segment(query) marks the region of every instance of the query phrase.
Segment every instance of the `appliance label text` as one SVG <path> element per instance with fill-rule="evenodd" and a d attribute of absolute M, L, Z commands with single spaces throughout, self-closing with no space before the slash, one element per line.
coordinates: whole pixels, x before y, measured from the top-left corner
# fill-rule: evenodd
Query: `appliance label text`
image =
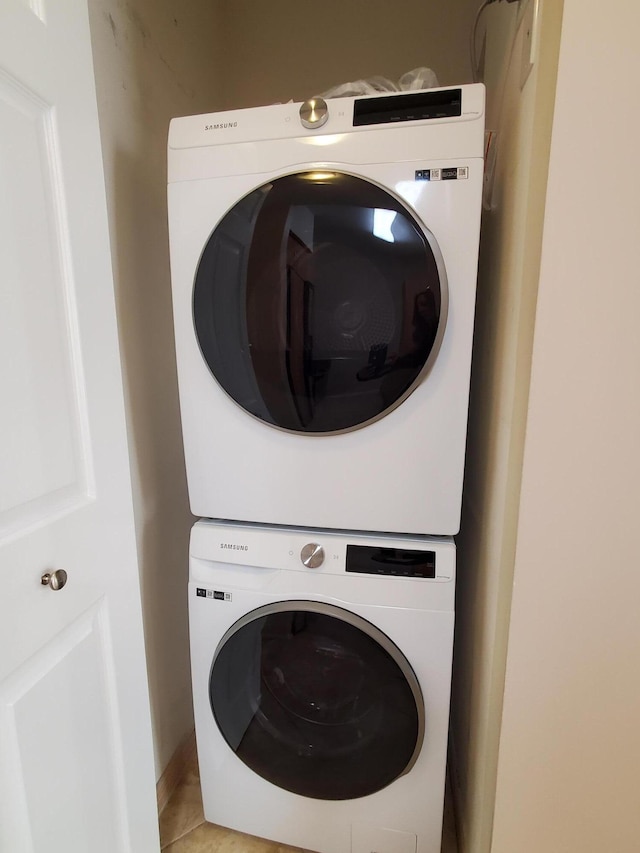
<path fill-rule="evenodd" d="M 205 125 L 205 131 L 218 130 L 236 128 L 239 122 L 235 121 L 236 122 L 217 123 L 215 124 Z"/>
<path fill-rule="evenodd" d="M 468 179 L 469 173 L 469 166 L 461 167 L 438 168 L 419 170 L 415 170 L 415 180 L 427 181 L 463 180 Z"/>
<path fill-rule="evenodd" d="M 226 601 L 232 601 L 232 593 L 216 590 L 211 590 L 203 588 L 196 588 L 196 597 L 204 597 L 210 599 Z"/>

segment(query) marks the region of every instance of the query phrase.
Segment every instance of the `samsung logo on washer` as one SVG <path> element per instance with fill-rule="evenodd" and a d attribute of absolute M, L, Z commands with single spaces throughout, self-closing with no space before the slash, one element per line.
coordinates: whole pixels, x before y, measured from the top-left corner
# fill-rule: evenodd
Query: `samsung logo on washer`
<path fill-rule="evenodd" d="M 248 551 L 248 545 L 241 545 L 229 543 L 221 543 L 220 546 L 221 549 L 226 549 L 244 551 Z"/>
<path fill-rule="evenodd" d="M 239 122 L 235 121 L 235 122 L 220 123 L 208 125 L 205 125 L 205 131 L 215 130 L 236 128 Z"/>

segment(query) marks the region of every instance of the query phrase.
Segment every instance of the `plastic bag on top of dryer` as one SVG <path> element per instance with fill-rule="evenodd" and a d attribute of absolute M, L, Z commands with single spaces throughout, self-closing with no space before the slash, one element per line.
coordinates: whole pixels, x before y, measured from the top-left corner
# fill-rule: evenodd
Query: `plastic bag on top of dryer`
<path fill-rule="evenodd" d="M 378 93 L 416 90 L 439 87 L 439 85 L 435 72 L 428 67 L 420 67 L 407 72 L 401 76 L 397 83 L 381 76 L 374 76 L 370 78 L 344 83 L 333 87 L 318 96 L 325 98 L 332 98 L 367 95 L 374 95 Z"/>

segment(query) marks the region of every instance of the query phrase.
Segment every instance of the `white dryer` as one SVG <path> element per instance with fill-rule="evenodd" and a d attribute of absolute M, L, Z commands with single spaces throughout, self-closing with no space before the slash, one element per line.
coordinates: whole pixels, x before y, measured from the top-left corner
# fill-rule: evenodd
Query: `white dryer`
<path fill-rule="evenodd" d="M 483 173 L 484 87 L 476 84 L 449 89 L 273 106 L 172 120 L 169 137 L 169 220 L 177 360 L 188 482 L 192 510 L 197 516 L 293 525 L 442 535 L 457 533 L 460 517 Z"/>
<path fill-rule="evenodd" d="M 208 821 L 283 843 L 327 853 L 440 853 L 443 809 L 454 620 L 455 547 L 451 538 L 394 537 L 203 521 L 193 527 L 190 550 L 189 614 L 196 733 L 205 816 Z"/>

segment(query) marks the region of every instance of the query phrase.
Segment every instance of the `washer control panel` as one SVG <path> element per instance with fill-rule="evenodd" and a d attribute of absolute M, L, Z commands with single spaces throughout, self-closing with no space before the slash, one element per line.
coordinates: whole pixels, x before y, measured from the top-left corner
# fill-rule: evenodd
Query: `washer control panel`
<path fill-rule="evenodd" d="M 256 572 L 291 571 L 317 578 L 320 585 L 328 581 L 329 577 L 343 576 L 359 583 L 367 576 L 398 582 L 407 581 L 421 581 L 449 582 L 455 579 L 455 545 L 451 537 L 440 537 L 376 534 L 353 531 L 339 533 L 321 529 L 286 528 L 238 522 L 234 524 L 205 520 L 196 523 L 192 531 L 190 548 L 192 579 L 204 582 L 215 564 L 218 572 L 228 571 L 231 578 L 240 576 L 239 568 L 253 578 Z"/>

